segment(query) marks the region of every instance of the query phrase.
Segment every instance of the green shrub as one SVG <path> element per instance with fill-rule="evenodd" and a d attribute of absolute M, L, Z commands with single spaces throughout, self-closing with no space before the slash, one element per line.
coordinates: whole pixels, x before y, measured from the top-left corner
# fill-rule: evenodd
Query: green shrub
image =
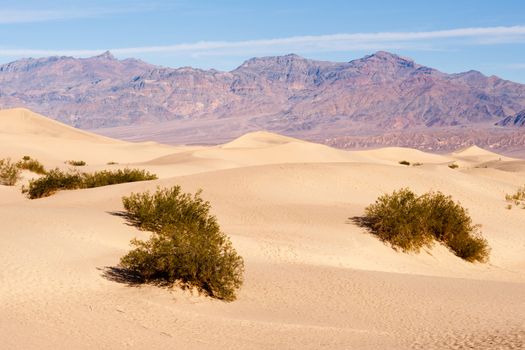
<path fill-rule="evenodd" d="M 99 171 L 92 173 L 83 173 L 84 184 L 86 188 L 91 188 L 111 185 L 131 182 L 153 180 L 157 179 L 157 176 L 148 172 L 144 170 L 138 169 L 132 169 L 126 168 L 124 169 L 120 169 L 108 171 L 108 170 Z"/>
<path fill-rule="evenodd" d="M 73 160 L 69 160 L 64 163 L 74 166 L 85 166 L 86 164 L 86 162 L 81 160 L 79 161 Z"/>
<path fill-rule="evenodd" d="M 401 160 L 403 161 L 399 161 L 399 164 L 409 166 L 410 164 L 410 162 L 405 160 Z"/>
<path fill-rule="evenodd" d="M 379 197 L 376 202 L 365 209 L 365 216 L 363 221 L 381 240 L 389 242 L 393 247 L 397 247 L 405 251 L 417 251 L 424 246 L 430 246 L 434 240 L 444 244 L 459 257 L 471 262 L 475 261 L 484 262 L 489 258 L 489 248 L 485 239 L 481 237 L 478 225 L 473 225 L 467 210 L 449 196 L 439 192 L 431 192 L 418 196 L 410 190 L 405 188 Z"/>
<path fill-rule="evenodd" d="M 10 158 L 5 159 L 0 159 L 0 184 L 8 186 L 14 186 L 20 178 L 20 169 L 15 165 L 17 164 L 12 163 Z"/>
<path fill-rule="evenodd" d="M 210 214 L 210 203 L 202 199 L 199 192 L 192 196 L 181 192 L 179 185 L 169 189 L 159 189 L 154 193 L 132 194 L 122 200 L 130 221 L 143 230 L 149 230 L 153 232 L 148 241 L 133 240 L 132 244 L 135 248 L 121 259 L 121 266 L 139 277 L 145 282 L 171 286 L 179 284 L 185 287 L 194 287 L 212 297 L 228 301 L 236 299 L 235 291 L 242 286 L 244 266 L 243 260 L 236 252 L 229 239 L 220 229 L 215 217 Z"/>
<path fill-rule="evenodd" d="M 20 161 L 16 163 L 16 166 L 20 169 L 28 170 L 34 173 L 42 175 L 46 174 L 46 171 L 44 167 L 38 160 L 32 159 L 28 156 L 24 156 Z"/>
<path fill-rule="evenodd" d="M 101 171 L 93 173 L 82 173 L 75 171 L 64 172 L 57 168 L 46 173 L 46 175 L 38 179 L 30 180 L 28 189 L 24 189 L 30 199 L 40 198 L 49 196 L 61 190 L 65 190 L 91 188 L 104 186 L 122 183 L 140 181 L 157 179 L 156 175 L 147 172 L 143 170 L 135 169 L 120 169 L 113 171 Z"/>
<path fill-rule="evenodd" d="M 381 240 L 389 242 L 395 247 L 401 248 L 404 251 L 417 251 L 423 246 L 432 242 L 432 238 L 428 234 L 427 230 L 421 230 L 424 218 L 422 206 L 418 205 L 418 198 L 413 192 L 408 189 L 402 189 L 395 192 L 391 195 L 386 194 L 379 197 L 373 205 L 368 206 L 365 210 L 365 217 L 371 226 L 374 232 Z"/>
<path fill-rule="evenodd" d="M 458 168 L 459 166 L 459 165 L 455 163 L 452 163 L 448 165 L 449 168 L 454 169 Z"/>
<path fill-rule="evenodd" d="M 75 172 L 64 172 L 57 168 L 47 172 L 45 176 L 30 181 L 29 186 L 26 190 L 29 198 L 33 199 L 45 197 L 52 195 L 60 190 L 65 190 L 78 189 L 83 187 L 83 179 L 82 174 Z"/>

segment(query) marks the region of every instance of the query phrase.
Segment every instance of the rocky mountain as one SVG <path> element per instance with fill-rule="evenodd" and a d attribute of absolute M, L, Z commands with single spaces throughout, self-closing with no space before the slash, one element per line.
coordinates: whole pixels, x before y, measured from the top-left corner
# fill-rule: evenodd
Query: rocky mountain
<path fill-rule="evenodd" d="M 510 126 L 521 127 L 525 127 L 525 110 L 522 110 L 515 115 L 513 116 L 509 116 L 496 123 L 496 125 L 501 126 Z"/>
<path fill-rule="evenodd" d="M 508 116 L 515 116 L 525 109 L 525 86 L 493 76 L 488 77 L 476 71 L 454 74 L 448 74 L 417 64 L 411 59 L 381 51 L 353 61 L 342 63 L 309 60 L 293 54 L 276 57 L 252 58 L 231 72 L 197 69 L 186 67 L 176 69 L 151 65 L 135 59 L 117 60 L 109 52 L 90 58 L 55 57 L 21 60 L 0 66 L 0 107 L 25 107 L 74 126 L 86 129 L 117 127 L 167 124 L 162 131 L 174 135 L 170 142 L 187 142 L 176 135 L 198 135 L 210 142 L 258 129 L 263 129 L 318 140 L 409 130 L 433 130 L 440 128 L 495 125 L 506 126 L 514 122 L 503 122 Z"/>

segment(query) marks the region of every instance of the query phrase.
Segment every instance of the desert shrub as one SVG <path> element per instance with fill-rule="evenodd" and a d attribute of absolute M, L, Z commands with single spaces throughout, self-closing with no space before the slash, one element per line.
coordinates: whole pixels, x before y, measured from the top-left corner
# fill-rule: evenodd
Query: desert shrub
<path fill-rule="evenodd" d="M 117 162 L 111 161 L 106 164 L 108 165 L 115 165 L 119 163 Z"/>
<path fill-rule="evenodd" d="M 127 168 L 123 169 L 120 169 L 108 171 L 108 170 L 99 171 L 92 173 L 83 173 L 83 178 L 84 184 L 86 188 L 91 188 L 111 185 L 131 182 L 153 180 L 157 179 L 157 176 L 148 172 L 144 170 L 138 169 L 132 169 Z"/>
<path fill-rule="evenodd" d="M 424 164 L 420 162 L 415 162 L 417 163 L 413 163 L 412 166 L 421 166 Z"/>
<path fill-rule="evenodd" d="M 234 301 L 236 290 L 242 285 L 244 266 L 243 260 L 236 252 L 229 239 L 221 230 L 215 217 L 210 214 L 210 203 L 202 199 L 199 191 L 194 195 L 183 193 L 178 185 L 169 189 L 159 189 L 154 193 L 133 194 L 123 198 L 123 203 L 128 215 L 129 220 L 143 230 L 149 230 L 153 232 L 148 241 L 133 240 L 132 244 L 135 248 L 121 259 L 121 266 L 141 278 L 145 282 L 171 286 L 178 284 L 189 287 L 194 287 L 210 296 L 227 301 Z"/>
<path fill-rule="evenodd" d="M 454 169 L 458 168 L 459 166 L 459 165 L 455 163 L 452 163 L 448 165 L 449 168 Z"/>
<path fill-rule="evenodd" d="M 394 191 L 391 195 L 386 194 L 379 197 L 374 203 L 365 209 L 365 217 L 372 230 L 381 240 L 389 242 L 395 247 L 401 248 L 404 251 L 418 251 L 421 247 L 430 243 L 432 239 L 427 230 L 420 230 L 424 223 L 423 208 L 417 204 L 418 198 L 413 192 L 408 189 L 402 189 L 398 191 Z"/>
<path fill-rule="evenodd" d="M 64 163 L 74 166 L 85 166 L 86 164 L 86 162 L 81 160 L 80 161 L 74 160 L 69 160 Z"/>
<path fill-rule="evenodd" d="M 399 164 L 409 166 L 410 164 L 410 162 L 405 160 L 401 160 L 403 161 L 399 161 Z"/>
<path fill-rule="evenodd" d="M 20 161 L 16 163 L 16 166 L 20 169 L 28 170 L 34 173 L 42 175 L 46 174 L 46 171 L 44 167 L 38 160 L 32 159 L 28 156 L 24 156 Z"/>
<path fill-rule="evenodd" d="M 435 241 L 441 242 L 459 257 L 471 262 L 476 261 L 484 262 L 488 259 L 489 249 L 487 242 L 480 234 L 478 225 L 473 224 L 467 210 L 449 196 L 439 192 L 431 192 L 418 196 L 410 190 L 405 188 L 379 197 L 376 202 L 365 209 L 365 223 L 381 240 L 389 242 L 393 247 L 397 247 L 405 251 L 417 251 L 424 246 L 429 246 Z"/>
<path fill-rule="evenodd" d="M 512 203 L 517 206 L 522 205 L 525 209 L 525 185 L 517 189 L 517 191 L 513 194 L 506 194 L 505 197 L 506 201 Z M 512 207 L 512 204 L 507 205 L 511 207 Z"/>
<path fill-rule="evenodd" d="M 30 199 L 40 198 L 49 196 L 61 190 L 68 190 L 98 187 L 122 183 L 148 180 L 157 179 L 156 175 L 152 174 L 143 170 L 135 169 L 120 169 L 113 171 L 102 171 L 91 173 L 82 173 L 75 171 L 64 172 L 57 168 L 46 173 L 46 175 L 38 179 L 31 180 L 27 189 L 23 189 Z"/>
<path fill-rule="evenodd" d="M 47 172 L 45 176 L 30 181 L 27 189 L 26 189 L 28 197 L 32 199 L 40 198 L 49 196 L 61 190 L 65 190 L 78 189 L 83 187 L 83 179 L 82 174 L 75 172 L 64 172 L 57 168 Z"/>
<path fill-rule="evenodd" d="M 137 225 L 140 229 L 157 232 L 169 225 L 183 226 L 192 225 L 197 225 L 197 229 L 207 229 L 208 226 L 217 224 L 215 219 L 209 216 L 209 204 L 200 197 L 200 191 L 192 196 L 186 193 L 182 193 L 180 186 L 175 186 L 168 189 L 160 189 L 152 194 L 148 192 L 142 193 L 133 193 L 128 197 L 123 197 L 123 205 L 127 212 L 129 219 Z"/>
<path fill-rule="evenodd" d="M 10 158 L 5 159 L 0 159 L 0 184 L 8 186 L 14 186 L 20 178 L 20 169 L 15 165 L 17 164 L 12 163 Z"/>

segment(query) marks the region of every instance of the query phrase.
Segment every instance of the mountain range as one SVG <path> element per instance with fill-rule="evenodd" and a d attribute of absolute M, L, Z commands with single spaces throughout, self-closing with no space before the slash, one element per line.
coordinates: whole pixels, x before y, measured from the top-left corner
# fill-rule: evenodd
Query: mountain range
<path fill-rule="evenodd" d="M 190 67 L 174 68 L 156 66 L 136 59 L 117 60 L 109 51 L 91 58 L 56 57 L 20 60 L 0 66 L 0 108 L 24 107 L 79 128 L 96 130 L 101 133 L 124 138 L 144 138 L 175 143 L 217 143 L 250 131 L 263 129 L 327 143 L 341 147 L 366 147 L 380 145 L 387 139 L 398 146 L 414 140 L 413 135 L 427 135 L 430 140 L 441 134 L 440 142 L 448 147 L 437 147 L 437 141 L 409 146 L 436 150 L 457 146 L 457 142 L 446 142 L 448 135 L 473 143 L 483 135 L 492 137 L 492 144 L 513 137 L 521 138 L 525 123 L 525 85 L 471 71 L 455 74 L 447 74 L 391 53 L 380 51 L 362 58 L 343 63 L 310 60 L 293 54 L 275 57 L 252 58 L 230 72 L 195 69 Z"/>

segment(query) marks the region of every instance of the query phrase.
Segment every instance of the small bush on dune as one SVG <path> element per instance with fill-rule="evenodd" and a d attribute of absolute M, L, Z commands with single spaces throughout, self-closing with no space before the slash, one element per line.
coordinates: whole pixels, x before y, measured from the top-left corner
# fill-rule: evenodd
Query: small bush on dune
<path fill-rule="evenodd" d="M 490 249 L 485 239 L 481 237 L 478 225 L 473 225 L 467 210 L 449 196 L 439 192 L 432 192 L 418 196 L 407 188 L 379 197 L 375 203 L 366 208 L 364 222 L 379 238 L 390 243 L 395 247 L 399 247 L 404 251 L 417 251 L 424 246 L 430 246 L 434 240 L 444 244 L 459 257 L 471 262 L 477 261 L 482 262 L 487 261 Z"/>
<path fill-rule="evenodd" d="M 405 160 L 401 160 L 403 161 L 399 161 L 399 164 L 409 166 L 410 164 L 410 162 Z"/>
<path fill-rule="evenodd" d="M 74 160 L 69 160 L 64 163 L 74 166 L 85 166 L 86 164 L 86 162 L 81 160 L 80 161 Z"/>
<path fill-rule="evenodd" d="M 16 163 L 17 167 L 20 169 L 28 170 L 34 173 L 42 175 L 46 174 L 46 171 L 44 167 L 38 160 L 32 159 L 28 156 L 24 156 L 20 161 Z"/>
<path fill-rule="evenodd" d="M 236 252 L 229 239 L 220 229 L 215 217 L 210 214 L 210 203 L 202 199 L 199 192 L 193 196 L 181 192 L 179 185 L 169 189 L 160 189 L 153 193 L 133 194 L 122 199 L 130 221 L 142 229 L 154 232 L 148 241 L 133 240 L 132 244 L 135 248 L 121 259 L 121 266 L 139 276 L 145 282 L 171 286 L 178 283 L 190 287 L 194 287 L 210 296 L 227 301 L 235 300 L 235 291 L 242 285 L 244 266 L 243 260 Z"/>
<path fill-rule="evenodd" d="M 10 158 L 5 159 L 0 159 L 0 184 L 8 186 L 14 186 L 20 178 L 20 169 L 15 165 L 17 164 L 12 163 Z"/>
<path fill-rule="evenodd" d="M 399 247 L 404 251 L 417 251 L 423 246 L 432 242 L 431 238 L 425 230 L 421 230 L 424 218 L 422 206 L 418 205 L 418 198 L 413 192 L 408 189 L 402 189 L 390 195 L 386 194 L 379 197 L 373 205 L 368 206 L 365 210 L 365 218 L 370 225 L 374 232 L 381 240 L 389 242 L 395 247 Z"/>
<path fill-rule="evenodd" d="M 77 172 L 64 172 L 57 168 L 47 172 L 45 176 L 30 181 L 27 190 L 27 194 L 30 199 L 40 198 L 49 196 L 61 190 L 81 189 L 83 184 L 83 179 L 81 174 Z"/>
<path fill-rule="evenodd" d="M 49 196 L 61 190 L 66 190 L 90 188 L 98 187 L 122 183 L 149 180 L 157 179 L 156 175 L 152 174 L 143 170 L 135 169 L 120 169 L 113 171 L 102 171 L 91 173 L 82 173 L 75 171 L 64 172 L 57 168 L 46 173 L 46 175 L 38 179 L 29 181 L 29 186 L 26 190 L 27 194 L 30 199 L 40 198 Z"/>
<path fill-rule="evenodd" d="M 133 193 L 128 197 L 123 197 L 123 204 L 128 214 L 129 219 L 137 225 L 140 229 L 156 232 L 161 230 L 165 227 L 171 225 L 182 226 L 193 225 L 200 229 L 206 229 L 216 224 L 215 219 L 209 216 L 209 204 L 200 197 L 200 191 L 192 196 L 186 193 L 182 193 L 180 186 L 175 186 L 169 189 L 160 189 L 152 194 L 148 192 L 142 193 Z"/>
<path fill-rule="evenodd" d="M 109 171 L 105 170 L 92 173 L 83 173 L 84 183 L 86 188 L 91 188 L 123 183 L 141 181 L 153 180 L 157 179 L 157 176 L 148 172 L 144 170 L 138 169 L 131 169 L 127 168 L 114 170 Z"/>
<path fill-rule="evenodd" d="M 521 186 L 514 194 L 506 194 L 505 197 L 506 201 L 512 203 L 517 206 L 522 205 L 525 210 L 525 186 Z M 510 209 L 512 208 L 512 204 L 509 204 L 507 208 Z"/>
<path fill-rule="evenodd" d="M 459 166 L 459 165 L 455 163 L 452 163 L 448 165 L 449 168 L 454 169 L 458 168 Z"/>

